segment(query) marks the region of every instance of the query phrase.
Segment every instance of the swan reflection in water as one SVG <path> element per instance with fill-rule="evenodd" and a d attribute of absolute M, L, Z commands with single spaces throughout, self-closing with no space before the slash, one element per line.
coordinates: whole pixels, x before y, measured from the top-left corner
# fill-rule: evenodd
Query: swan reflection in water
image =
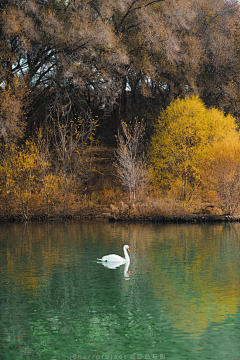
<path fill-rule="evenodd" d="M 112 262 L 104 262 L 100 261 L 96 263 L 100 263 L 105 267 L 109 269 L 116 269 L 121 266 L 124 265 L 125 265 L 124 268 L 124 276 L 126 280 L 129 280 L 129 277 L 130 271 L 128 271 L 130 265 L 130 261 L 128 262 L 118 262 L 120 263 Z"/>

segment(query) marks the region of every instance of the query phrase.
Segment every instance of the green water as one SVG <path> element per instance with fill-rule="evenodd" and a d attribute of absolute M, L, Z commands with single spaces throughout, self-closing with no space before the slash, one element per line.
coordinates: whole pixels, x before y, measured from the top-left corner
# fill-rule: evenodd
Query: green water
<path fill-rule="evenodd" d="M 180 360 L 189 359 L 221 359 L 234 360 L 240 358 L 240 224 L 198 225 L 113 224 L 98 222 L 68 222 L 48 224 L 34 223 L 28 225 L 20 224 L 0 224 L 0 360 L 37 359 L 47 360 L 92 359 L 97 360 L 164 359 Z M 95 258 L 112 253 L 123 255 L 122 248 L 124 244 L 129 244 L 131 261 L 129 268 L 121 266 L 116 269 L 109 269 L 98 263 Z"/>

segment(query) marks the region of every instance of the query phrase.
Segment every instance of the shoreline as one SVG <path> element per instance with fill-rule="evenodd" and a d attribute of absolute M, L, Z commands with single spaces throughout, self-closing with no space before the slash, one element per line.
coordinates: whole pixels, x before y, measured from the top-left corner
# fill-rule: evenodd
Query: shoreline
<path fill-rule="evenodd" d="M 232 222 L 240 222 L 240 215 L 233 216 L 227 215 L 183 215 L 185 216 L 161 217 L 147 217 L 139 218 L 129 217 L 131 218 L 123 217 L 114 217 L 114 216 L 109 218 L 109 222 L 138 222 L 147 223 L 145 222 L 154 223 L 174 223 L 178 224 L 183 223 L 208 223 L 213 222 L 211 223 Z"/>
<path fill-rule="evenodd" d="M 100 214 L 88 213 L 90 214 L 70 214 L 47 216 L 46 215 L 40 216 L 30 216 L 25 219 L 21 217 L 11 216 L 0 216 L 0 223 L 21 222 L 30 222 L 34 221 L 39 222 L 67 221 L 72 220 L 72 221 L 91 220 L 101 221 L 106 220 L 112 223 L 150 223 L 157 223 L 161 224 L 168 223 L 178 224 L 185 223 L 217 223 L 236 222 L 240 222 L 240 215 L 199 215 L 201 214 L 184 215 L 168 217 L 162 216 L 158 216 L 154 217 L 150 216 L 143 217 L 145 216 L 116 216 L 104 213 Z"/>

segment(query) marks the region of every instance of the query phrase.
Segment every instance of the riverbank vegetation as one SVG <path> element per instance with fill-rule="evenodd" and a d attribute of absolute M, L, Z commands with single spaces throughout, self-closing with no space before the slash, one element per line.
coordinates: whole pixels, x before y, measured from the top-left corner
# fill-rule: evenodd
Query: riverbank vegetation
<path fill-rule="evenodd" d="M 239 127 L 240 111 L 238 94 L 240 89 L 240 25 L 239 21 L 240 9 L 238 1 L 216 0 L 195 2 L 191 0 L 159 0 L 85 1 L 3 0 L 0 6 L 0 191 L 0 218 L 5 219 L 49 219 L 63 217 L 87 217 L 106 216 L 143 218 L 187 216 L 206 212 L 214 215 L 239 214 L 240 190 L 240 158 Z"/>

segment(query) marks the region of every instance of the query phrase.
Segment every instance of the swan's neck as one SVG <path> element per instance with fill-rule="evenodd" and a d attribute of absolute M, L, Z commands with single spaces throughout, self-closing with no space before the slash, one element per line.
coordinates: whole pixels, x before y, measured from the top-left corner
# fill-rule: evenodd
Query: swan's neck
<path fill-rule="evenodd" d="M 130 258 L 128 252 L 126 248 L 122 249 L 124 250 L 125 260 L 128 262 L 130 262 Z"/>

